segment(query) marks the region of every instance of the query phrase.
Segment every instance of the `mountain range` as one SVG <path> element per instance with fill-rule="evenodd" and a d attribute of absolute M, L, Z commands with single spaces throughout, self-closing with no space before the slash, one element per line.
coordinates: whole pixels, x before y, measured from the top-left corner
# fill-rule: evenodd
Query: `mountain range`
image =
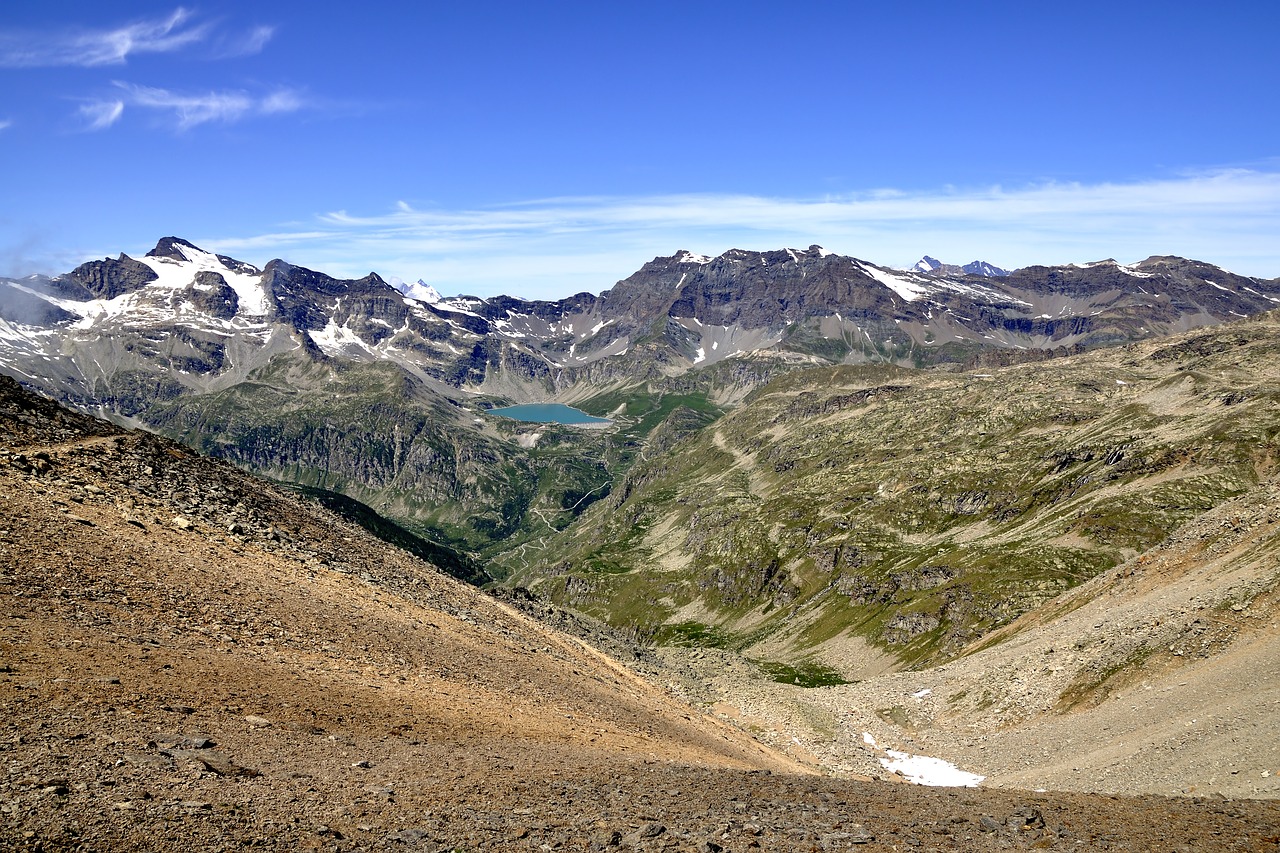
<path fill-rule="evenodd" d="M 714 259 L 683 251 L 653 261 L 599 296 L 583 293 L 555 302 L 459 296 L 445 299 L 424 283 L 393 286 L 376 274 L 345 281 L 275 259 L 262 268 L 202 250 L 178 238 L 165 238 L 141 260 L 122 256 L 86 263 L 63 276 L 0 280 L 0 322 L 6 367 L 15 373 L 46 359 L 52 364 L 27 380 L 43 383 L 67 399 L 97 400 L 112 395 L 117 373 L 139 366 L 171 366 L 176 373 L 158 395 L 227 388 L 283 350 L 297 346 L 335 359 L 393 364 L 407 373 L 444 387 L 530 398 L 581 393 L 616 375 L 632 380 L 670 375 L 759 352 L 837 363 L 873 362 L 915 366 L 962 362 L 987 349 L 1055 349 L 1117 343 L 1247 316 L 1280 302 L 1280 285 L 1176 257 L 1154 257 L 1130 266 L 1110 260 L 1079 266 L 1026 268 L 1010 273 L 980 263 L 957 268 L 924 258 L 929 273 L 897 271 L 822 250 L 730 251 Z M 174 344 L 95 362 L 93 340 L 144 337 L 147 332 L 173 332 Z M 148 402 L 144 393 L 124 389 L 114 407 L 127 416 Z"/>
<path fill-rule="evenodd" d="M 275 479 L 360 500 L 418 534 L 481 561 L 566 524 L 609 489 L 656 433 L 668 443 L 732 407 L 769 380 L 796 367 L 861 363 L 950 369 L 1042 357 L 1181 331 L 1256 313 L 1280 302 L 1280 282 L 1238 276 L 1204 263 L 1162 256 L 1126 266 L 1109 260 L 1081 266 L 1029 267 L 1004 276 L 901 272 L 823 250 L 729 251 L 714 259 L 684 251 L 655 259 L 599 295 L 583 293 L 554 302 L 460 296 L 444 298 L 424 284 L 388 283 L 375 273 L 345 281 L 277 259 L 258 267 L 168 236 L 140 259 L 125 255 L 88 262 L 61 276 L 0 280 L 0 370 L 61 401 L 129 425 L 144 425 Z M 620 429 L 604 434 L 546 429 L 540 438 L 519 439 L 515 425 L 483 414 L 487 408 L 513 401 L 570 401 L 594 415 L 614 418 Z"/>

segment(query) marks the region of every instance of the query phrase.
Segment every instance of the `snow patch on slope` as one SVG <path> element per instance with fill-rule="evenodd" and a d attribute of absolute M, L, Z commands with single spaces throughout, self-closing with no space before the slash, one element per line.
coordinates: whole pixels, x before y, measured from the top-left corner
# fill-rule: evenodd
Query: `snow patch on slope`
<path fill-rule="evenodd" d="M 163 288 L 182 289 L 193 283 L 197 273 L 205 271 L 218 273 L 236 293 L 238 300 L 238 315 L 261 317 L 269 313 L 268 298 L 259 272 L 246 273 L 231 269 L 215 254 L 182 244 L 174 244 L 187 261 L 179 261 L 165 257 L 146 256 L 138 260 L 156 273 L 158 277 L 157 281 L 147 284 L 146 288 Z"/>
<path fill-rule="evenodd" d="M 314 343 L 326 354 L 332 356 L 349 354 L 352 348 L 368 352 L 370 348 L 348 326 L 339 326 L 331 318 L 325 328 L 319 331 L 313 330 L 307 332 Z"/>
<path fill-rule="evenodd" d="M 911 754 L 897 750 L 881 749 L 871 734 L 864 731 L 863 740 L 866 745 L 875 750 L 884 752 L 884 756 L 878 759 L 881 765 L 887 770 L 900 776 L 912 783 L 927 786 L 950 787 L 978 787 L 986 777 L 981 775 L 961 770 L 953 764 L 942 759 L 927 756 Z"/>
<path fill-rule="evenodd" d="M 871 277 L 892 290 L 906 301 L 913 301 L 928 292 L 929 285 L 917 279 L 896 275 L 866 263 L 858 262 L 858 267 Z"/>

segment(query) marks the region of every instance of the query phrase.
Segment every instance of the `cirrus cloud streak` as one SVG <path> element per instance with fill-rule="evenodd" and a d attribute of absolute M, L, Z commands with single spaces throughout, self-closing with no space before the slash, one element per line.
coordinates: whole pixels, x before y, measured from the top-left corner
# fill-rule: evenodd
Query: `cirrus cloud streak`
<path fill-rule="evenodd" d="M 125 64 L 132 55 L 174 53 L 202 43 L 209 43 L 214 59 L 259 53 L 274 34 L 274 27 L 258 26 L 241 35 L 217 34 L 214 22 L 194 23 L 194 12 L 180 7 L 166 17 L 144 20 L 106 29 L 64 29 L 47 32 L 0 31 L 0 67 L 19 68 L 60 67 L 94 67 Z"/>
<path fill-rule="evenodd" d="M 167 89 L 132 84 L 116 81 L 114 86 L 124 94 L 120 97 L 102 99 L 83 105 L 79 112 L 87 123 L 85 129 L 91 131 L 103 130 L 120 121 L 126 107 L 148 110 L 165 115 L 179 132 L 209 122 L 231 123 L 251 117 L 293 112 L 305 108 L 305 100 L 298 92 L 283 88 L 260 96 L 239 90 L 212 91 L 194 94 L 176 92 Z"/>

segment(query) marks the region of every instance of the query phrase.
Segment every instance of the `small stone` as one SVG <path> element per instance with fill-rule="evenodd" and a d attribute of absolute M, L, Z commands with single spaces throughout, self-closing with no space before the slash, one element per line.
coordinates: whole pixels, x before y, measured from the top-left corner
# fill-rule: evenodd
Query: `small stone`
<path fill-rule="evenodd" d="M 248 715 L 243 718 L 249 725 L 256 727 L 268 727 L 272 725 L 271 721 L 260 716 L 252 715 Z"/>
<path fill-rule="evenodd" d="M 860 824 L 855 824 L 851 829 L 846 840 L 850 844 L 868 844 L 875 840 L 873 835 L 869 832 Z"/>
<path fill-rule="evenodd" d="M 207 749 L 217 745 L 214 741 L 206 737 L 200 736 L 191 736 L 172 734 L 159 734 L 154 737 L 149 745 L 154 748 L 169 749 L 175 748 L 186 749 Z"/>
<path fill-rule="evenodd" d="M 430 838 L 430 834 L 427 830 L 420 828 L 409 828 L 388 836 L 389 840 L 402 842 L 408 844 L 419 844 Z"/>
<path fill-rule="evenodd" d="M 351 763 L 353 768 L 368 769 L 373 766 L 370 761 L 365 760 L 362 760 Z"/>
<path fill-rule="evenodd" d="M 187 518 L 180 516 L 175 516 L 171 522 L 173 527 L 180 530 L 188 530 L 192 528 L 192 522 Z"/>
<path fill-rule="evenodd" d="M 161 754 L 166 755 L 176 760 L 193 760 L 204 766 L 206 770 L 221 776 L 232 776 L 249 778 L 260 776 L 260 772 L 254 769 L 237 765 L 225 756 L 215 751 L 206 749 L 198 750 L 170 749 L 161 751 Z"/>
<path fill-rule="evenodd" d="M 984 832 L 996 832 L 1002 828 L 1002 824 L 993 817 L 984 814 L 979 821 L 979 829 Z"/>

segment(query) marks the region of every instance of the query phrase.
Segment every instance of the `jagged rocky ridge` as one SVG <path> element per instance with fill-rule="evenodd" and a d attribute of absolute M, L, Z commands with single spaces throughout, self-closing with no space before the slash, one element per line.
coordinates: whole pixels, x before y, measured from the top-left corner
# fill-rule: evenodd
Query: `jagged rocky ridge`
<path fill-rule="evenodd" d="M 179 344 L 142 354 L 176 370 L 204 374 L 175 381 L 201 390 L 254 369 L 254 353 L 228 351 L 238 341 L 257 343 L 262 355 L 276 354 L 267 344 L 281 335 L 313 353 L 351 360 L 392 362 L 414 375 L 457 387 L 537 397 L 600 381 L 598 362 L 615 358 L 627 377 L 674 373 L 757 351 L 794 352 L 832 362 L 890 362 L 912 367 L 960 360 L 983 348 L 1056 348 L 1116 343 L 1247 316 L 1280 303 L 1280 285 L 1177 257 L 1153 257 L 1131 266 L 1108 260 L 1082 266 L 1030 267 L 1010 273 L 979 261 L 962 268 L 925 259 L 928 273 L 892 270 L 820 249 L 755 252 L 732 250 L 714 259 L 686 252 L 655 259 L 599 297 L 585 292 L 556 302 L 495 298 L 412 299 L 375 274 L 346 281 L 275 259 L 260 269 L 169 236 L 141 260 L 122 256 L 84 264 L 62 277 L 0 280 L 0 318 L 6 368 L 15 375 L 42 356 L 64 359 L 65 377 L 47 369 L 27 378 L 91 400 L 113 371 L 110 363 L 94 368 L 76 355 L 90 337 L 187 330 Z"/>

